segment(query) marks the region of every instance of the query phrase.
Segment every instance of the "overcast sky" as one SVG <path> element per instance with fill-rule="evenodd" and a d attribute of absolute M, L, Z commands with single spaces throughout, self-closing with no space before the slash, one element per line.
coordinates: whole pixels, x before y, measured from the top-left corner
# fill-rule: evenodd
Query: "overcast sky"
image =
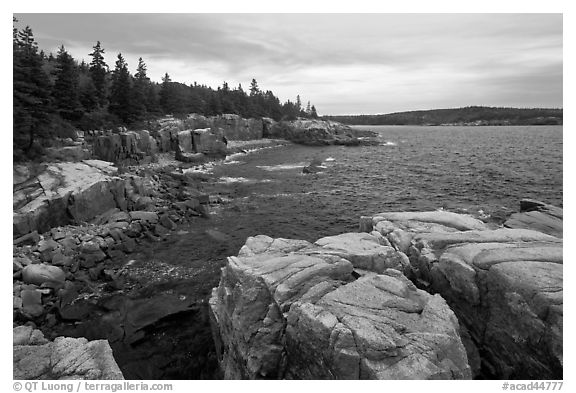
<path fill-rule="evenodd" d="M 98 39 L 106 51 L 106 62 L 113 68 L 118 51 L 127 59 L 131 72 L 135 72 L 138 57 L 142 56 L 148 66 L 148 75 L 157 82 L 166 71 L 174 81 L 189 83 L 196 81 L 216 87 L 226 80 L 231 87 L 241 83 L 247 89 L 252 78 L 256 78 L 262 90 L 271 90 L 283 101 L 300 95 L 304 103 L 310 99 L 320 114 L 369 114 L 475 105 L 525 107 L 562 107 L 562 16 L 558 14 L 17 14 L 19 28 L 30 24 L 41 49 L 55 52 L 62 43 L 74 57 L 88 61 L 92 47 Z"/>

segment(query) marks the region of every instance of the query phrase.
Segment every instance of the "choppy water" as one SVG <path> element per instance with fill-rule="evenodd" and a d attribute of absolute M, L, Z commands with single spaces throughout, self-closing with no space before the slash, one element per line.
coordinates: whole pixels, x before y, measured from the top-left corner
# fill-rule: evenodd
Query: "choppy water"
<path fill-rule="evenodd" d="M 520 199 L 526 197 L 538 199 L 562 207 L 562 127 L 555 126 L 509 127 L 441 127 L 373 126 L 364 128 L 379 131 L 381 142 L 380 146 L 350 147 L 335 146 L 319 147 L 290 146 L 261 151 L 245 157 L 236 158 L 240 163 L 215 167 L 214 174 L 227 184 L 234 198 L 245 198 L 235 202 L 236 210 L 224 213 L 226 226 L 245 235 L 262 233 L 272 236 L 296 237 L 313 240 L 321 236 L 355 229 L 360 216 L 389 210 L 420 210 L 444 208 L 452 210 L 460 210 L 492 212 L 516 210 Z M 326 169 L 319 175 L 303 175 L 300 170 L 314 158 L 322 160 Z"/>
<path fill-rule="evenodd" d="M 183 232 L 171 235 L 167 241 L 147 245 L 144 250 L 145 258 L 197 269 L 200 278 L 186 287 L 197 296 L 208 297 L 212 287 L 218 285 L 220 270 L 227 256 L 236 254 L 248 236 L 260 234 L 314 241 L 321 237 L 357 230 L 359 217 L 384 211 L 444 209 L 476 213 L 480 211 L 502 217 L 517 209 L 521 198 L 529 197 L 562 207 L 562 126 L 505 127 L 432 127 L 381 126 L 365 128 L 380 132 L 380 146 L 346 147 L 339 146 L 311 147 L 293 145 L 261 150 L 248 155 L 236 155 L 224 164 L 216 165 L 211 169 L 215 180 L 204 187 L 212 195 L 219 194 L 227 203 L 213 209 L 210 220 L 200 219 Z M 180 378 L 193 378 L 211 376 L 204 359 L 211 359 L 210 367 L 214 367 L 214 357 L 206 355 L 212 351 L 209 345 L 202 354 L 194 352 L 200 348 L 180 341 L 176 348 L 186 352 L 184 358 L 200 358 L 200 365 L 193 370 L 170 375 Z M 302 168 L 315 158 L 321 160 L 325 168 L 321 174 L 302 175 Z M 204 342 L 211 338 L 206 320 L 198 335 Z M 127 374 L 127 378 L 145 378 L 153 374 L 136 372 Z M 146 364 L 148 355 L 142 355 L 137 364 Z"/>

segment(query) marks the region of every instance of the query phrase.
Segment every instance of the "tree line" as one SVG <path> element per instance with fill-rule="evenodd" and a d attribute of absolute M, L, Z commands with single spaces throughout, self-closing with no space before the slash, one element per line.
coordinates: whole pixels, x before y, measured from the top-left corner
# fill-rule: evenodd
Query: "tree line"
<path fill-rule="evenodd" d="M 346 124 L 365 125 L 431 125 L 454 124 L 473 124 L 478 123 L 484 125 L 552 125 L 563 124 L 563 109 L 529 108 L 508 108 L 473 106 L 461 108 L 412 111 L 373 115 L 358 115 L 324 116 L 323 118 L 342 122 Z"/>
<path fill-rule="evenodd" d="M 178 117 L 193 113 L 209 116 L 224 114 L 237 114 L 245 118 L 256 118 L 269 117 L 275 120 L 293 120 L 299 117 L 318 118 L 316 107 L 309 102 L 303 106 L 299 94 L 294 101 L 281 102 L 272 91 L 261 89 L 255 78 L 246 92 L 240 84 L 232 89 L 226 81 L 216 89 L 196 82 L 189 85 L 172 80 L 167 72 L 160 83 L 152 82 L 147 75 L 147 64 L 140 57 L 135 74 L 131 74 L 125 58 L 119 52 L 113 68 L 108 66 L 104 58 L 105 50 L 100 41 L 96 42 L 90 55 L 90 63 L 79 62 L 70 55 L 64 46 L 60 47 L 56 55 L 46 53 L 38 48 L 31 28 L 28 26 L 20 30 L 13 26 L 13 140 L 15 160 L 31 158 L 55 137 L 72 137 L 74 129 L 88 130 L 113 128 L 119 126 L 140 127 L 146 122 L 169 114 Z"/>

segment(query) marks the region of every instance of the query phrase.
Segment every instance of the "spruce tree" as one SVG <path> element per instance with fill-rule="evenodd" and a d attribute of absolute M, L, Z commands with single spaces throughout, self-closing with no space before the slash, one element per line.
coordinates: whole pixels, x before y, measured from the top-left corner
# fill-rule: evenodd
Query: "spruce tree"
<path fill-rule="evenodd" d="M 150 82 L 147 76 L 147 70 L 146 65 L 140 56 L 137 70 L 134 76 L 134 80 L 131 97 L 131 121 L 135 121 L 142 120 L 145 116 L 147 111 L 146 98 L 147 89 Z"/>
<path fill-rule="evenodd" d="M 297 95 L 296 100 L 295 107 L 296 105 L 297 116 L 299 116 L 302 109 L 302 107 L 301 100 L 299 95 Z"/>
<path fill-rule="evenodd" d="M 314 105 L 312 105 L 311 108 L 311 114 L 310 112 L 311 117 L 315 119 L 319 117 L 318 116 L 316 109 Z"/>
<path fill-rule="evenodd" d="M 131 88 L 130 81 L 130 75 L 128 70 L 128 66 L 120 52 L 115 63 L 115 68 L 113 72 L 111 89 L 109 111 L 117 116 L 125 124 L 129 122 L 131 114 L 130 97 L 130 92 Z"/>
<path fill-rule="evenodd" d="M 103 54 L 105 53 L 104 49 L 101 46 L 100 41 L 97 41 L 97 43 L 93 48 L 93 52 L 89 54 L 92 58 L 89 69 L 92 80 L 97 93 L 97 98 L 98 104 L 102 107 L 106 105 L 106 76 L 108 67 L 104 60 Z"/>
<path fill-rule="evenodd" d="M 170 104 L 172 92 L 171 85 L 171 80 L 169 74 L 165 72 L 165 76 L 162 79 L 162 83 L 159 95 L 159 103 L 161 108 L 164 113 L 171 113 L 172 109 Z"/>
<path fill-rule="evenodd" d="M 77 68 L 74 60 L 62 45 L 58 52 L 56 60 L 56 77 L 52 95 L 54 99 L 54 105 L 61 117 L 67 120 L 78 120 L 82 114 L 79 99 L 78 76 Z"/>
<path fill-rule="evenodd" d="M 29 153 L 34 145 L 35 140 L 49 132 L 50 114 L 53 110 L 51 99 L 49 78 L 42 68 L 43 61 L 38 52 L 38 48 L 33 36 L 32 29 L 28 26 L 23 30 L 13 34 L 13 138 L 15 159 L 23 159 L 19 152 Z"/>
<path fill-rule="evenodd" d="M 252 79 L 252 81 L 250 87 L 250 96 L 255 96 L 259 94 L 260 92 L 257 82 L 255 79 Z"/>

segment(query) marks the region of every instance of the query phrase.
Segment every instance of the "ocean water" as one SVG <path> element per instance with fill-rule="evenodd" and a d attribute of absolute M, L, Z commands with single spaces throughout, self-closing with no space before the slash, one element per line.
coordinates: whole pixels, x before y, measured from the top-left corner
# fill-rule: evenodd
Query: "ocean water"
<path fill-rule="evenodd" d="M 224 209 L 223 213 L 228 229 L 237 222 L 241 235 L 266 234 L 272 236 L 294 237 L 314 240 L 319 237 L 355 229 L 360 215 L 371 215 L 383 211 L 444 209 L 463 212 L 492 214 L 497 218 L 518 209 L 519 200 L 526 197 L 540 200 L 562 207 L 562 126 L 504 127 L 453 127 L 361 126 L 357 128 L 377 130 L 381 143 L 377 146 L 349 147 L 338 146 L 308 147 L 295 145 L 266 150 L 237 158 L 237 164 L 214 167 L 215 177 L 227 180 L 228 189 L 220 190 L 232 198 L 235 209 Z M 302 168 L 314 159 L 322 160 L 324 168 L 321 174 L 302 175 Z"/>
<path fill-rule="evenodd" d="M 504 127 L 439 127 L 371 126 L 360 128 L 378 131 L 380 142 L 378 146 L 345 147 L 341 146 L 311 147 L 292 145 L 265 149 L 245 155 L 236 154 L 230 159 L 210 167 L 211 180 L 202 184 L 205 191 L 225 202 L 212 207 L 209 219 L 200 219 L 172 234 L 165 241 L 145 244 L 140 247 L 140 254 L 130 256 L 143 261 L 157 261 L 191 270 L 194 278 L 173 288 L 180 295 L 206 301 L 213 287 L 218 285 L 220 269 L 225 263 L 227 256 L 236 255 L 248 236 L 264 235 L 314 241 L 321 237 L 357 230 L 359 217 L 386 211 L 410 211 L 443 209 L 474 214 L 497 221 L 518 210 L 520 198 L 533 198 L 562 207 L 562 126 Z M 195 314 L 176 318 L 165 326 L 153 328 L 137 346 L 113 346 L 116 353 L 124 357 L 120 362 L 127 378 L 217 378 L 215 357 L 208 320 Z M 303 174 L 301 169 L 313 160 L 321 160 L 323 169 L 319 174 Z"/>
<path fill-rule="evenodd" d="M 512 212 L 518 211 L 520 198 L 532 198 L 562 207 L 562 126 L 500 127 L 441 127 L 371 126 L 362 128 L 378 131 L 381 143 L 377 146 L 346 147 L 342 146 L 311 147 L 292 145 L 260 150 L 211 167 L 212 180 L 203 186 L 206 192 L 219 196 L 225 203 L 212 208 L 210 219 L 197 220 L 180 235 L 172 235 L 166 242 L 150 244 L 148 252 L 161 260 L 180 265 L 200 264 L 206 267 L 203 293 L 207 295 L 219 278 L 219 270 L 228 255 L 236 255 L 248 236 L 263 235 L 314 241 L 322 237 L 358 230 L 359 217 L 386 211 L 416 211 L 441 209 L 472 214 L 499 222 Z M 315 159 L 322 161 L 322 172 L 315 174 L 303 174 L 301 169 Z"/>

